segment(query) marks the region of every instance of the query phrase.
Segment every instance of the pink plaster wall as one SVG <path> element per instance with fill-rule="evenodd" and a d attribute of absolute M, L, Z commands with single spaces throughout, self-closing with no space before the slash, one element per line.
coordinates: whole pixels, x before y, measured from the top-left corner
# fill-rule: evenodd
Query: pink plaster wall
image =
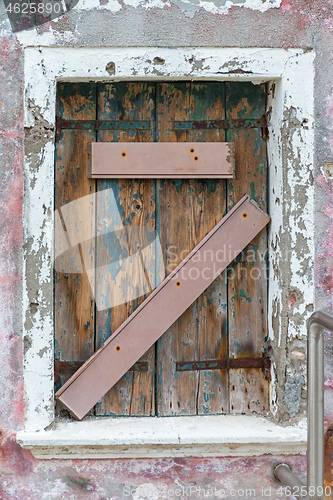
<path fill-rule="evenodd" d="M 136 500 L 154 500 L 180 498 L 184 500 L 188 498 L 196 499 L 207 498 L 268 498 L 274 500 L 284 498 L 281 494 L 280 484 L 272 479 L 272 465 L 277 459 L 273 457 L 206 459 L 163 459 L 97 460 L 58 460 L 54 461 L 42 460 L 34 460 L 30 454 L 19 447 L 11 437 L 3 445 L 2 471 L 0 483 L 0 500 L 47 500 L 64 498 L 68 500 L 84 499 L 95 500 L 114 500 L 130 498 Z M 303 479 L 306 466 L 306 457 L 278 457 L 291 464 Z"/>
<path fill-rule="evenodd" d="M 0 399 L 1 403 L 0 418 L 0 427 L 4 427 L 10 433 L 16 430 L 22 425 L 23 419 L 22 347 L 22 325 L 20 307 L 22 294 L 21 289 L 22 216 L 23 188 L 23 145 L 22 70 L 22 50 L 15 37 L 10 35 L 0 40 L 0 121 L 1 125 L 0 136 L 0 159 L 1 163 L 0 184 L 0 335 Z"/>

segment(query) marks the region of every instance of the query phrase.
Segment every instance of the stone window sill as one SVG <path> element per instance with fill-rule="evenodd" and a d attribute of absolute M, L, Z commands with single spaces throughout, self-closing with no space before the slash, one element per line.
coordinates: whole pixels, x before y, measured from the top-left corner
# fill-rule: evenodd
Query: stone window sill
<path fill-rule="evenodd" d="M 286 455 L 305 454 L 307 445 L 306 424 L 302 423 L 296 426 L 282 427 L 262 418 L 251 416 L 222 416 L 170 417 L 87 418 L 83 421 L 56 421 L 51 429 L 31 432 L 24 430 L 17 433 L 17 441 L 21 446 L 30 450 L 36 458 L 45 459 L 86 458 L 141 458 L 176 457 L 212 457 L 235 456 Z"/>

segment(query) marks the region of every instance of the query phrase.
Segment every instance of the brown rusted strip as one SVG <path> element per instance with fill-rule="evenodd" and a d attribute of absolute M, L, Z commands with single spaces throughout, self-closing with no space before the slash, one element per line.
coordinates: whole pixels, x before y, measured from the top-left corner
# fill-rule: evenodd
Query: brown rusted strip
<path fill-rule="evenodd" d="M 223 359 L 195 361 L 176 362 L 176 371 L 183 371 L 206 370 L 218 370 L 248 368 L 260 368 L 264 371 L 265 378 L 270 378 L 270 368 L 271 364 L 269 356 L 264 356 L 261 358 L 233 358 Z"/>
<path fill-rule="evenodd" d="M 58 139 L 62 129 L 85 130 L 147 130 L 151 128 L 152 124 L 151 120 L 128 121 L 122 120 L 66 120 L 56 115 L 56 139 Z M 264 140 L 267 136 L 267 120 L 265 115 L 258 119 L 231 119 L 213 120 L 191 121 L 174 121 L 174 130 L 194 130 L 219 129 L 223 130 L 251 128 L 262 128 Z"/>
<path fill-rule="evenodd" d="M 73 373 L 81 367 L 86 361 L 60 361 L 56 359 L 54 361 L 54 381 L 56 385 L 59 382 L 61 373 Z M 136 372 L 148 372 L 148 361 L 138 361 L 127 371 Z"/>
<path fill-rule="evenodd" d="M 219 129 L 226 130 L 233 129 L 256 128 L 260 128 L 267 127 L 267 121 L 266 116 L 262 116 L 261 118 L 257 119 L 229 119 L 213 120 L 191 121 L 175 121 L 174 126 L 174 130 L 182 130 Z"/>
<path fill-rule="evenodd" d="M 124 322 L 101 347 L 57 392 L 56 397 L 80 420 L 93 406 L 163 334 L 251 241 L 268 223 L 270 219 L 247 194 L 238 202 L 150 295 Z"/>
<path fill-rule="evenodd" d="M 269 134 L 267 120 L 265 116 L 262 118 L 264 118 L 262 128 L 262 137 L 264 141 L 267 141 L 269 137 Z"/>
<path fill-rule="evenodd" d="M 129 121 L 121 120 L 66 120 L 56 115 L 56 139 L 58 139 L 61 133 L 61 130 L 67 129 L 72 130 L 123 130 L 146 130 L 150 129 L 152 125 L 150 120 Z"/>

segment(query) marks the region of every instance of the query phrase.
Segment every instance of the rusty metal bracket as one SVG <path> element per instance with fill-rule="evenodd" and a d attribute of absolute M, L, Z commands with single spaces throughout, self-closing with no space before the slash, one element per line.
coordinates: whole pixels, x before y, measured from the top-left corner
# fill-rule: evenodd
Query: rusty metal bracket
<path fill-rule="evenodd" d="M 237 129 L 258 128 L 262 128 L 262 135 L 264 140 L 266 140 L 268 136 L 267 119 L 264 114 L 261 118 L 255 119 L 229 119 L 213 120 L 191 121 L 176 121 L 174 124 L 174 130 L 182 130 L 180 131 L 189 130 L 200 130 L 211 129 L 222 130 Z"/>
<path fill-rule="evenodd" d="M 146 120 L 135 121 L 115 120 L 66 120 L 56 115 L 56 139 L 59 139 L 62 130 L 66 129 L 69 130 L 119 130 L 123 131 L 130 130 L 148 130 L 152 128 L 152 120 Z M 258 128 L 262 129 L 264 140 L 267 136 L 267 120 L 264 114 L 260 119 L 229 119 L 213 120 L 191 121 L 178 121 L 172 122 L 174 130 L 178 131 L 191 130 L 198 130 L 213 129 L 222 130 L 235 129 Z"/>
<path fill-rule="evenodd" d="M 72 374 L 82 366 L 86 361 L 61 361 L 57 359 L 54 359 L 54 381 L 56 386 L 60 379 L 60 374 L 63 373 Z M 148 361 L 138 361 L 127 371 L 134 372 L 148 372 Z"/>
<path fill-rule="evenodd" d="M 174 121 L 174 130 L 187 130 L 210 129 L 220 129 L 224 130 L 231 129 L 256 128 L 267 127 L 267 120 L 265 114 L 261 118 L 257 119 L 228 119 L 212 120 L 190 121 Z"/>
<path fill-rule="evenodd" d="M 183 371 L 210 370 L 227 370 L 231 369 L 254 368 L 261 368 L 263 372 L 266 379 L 270 379 L 270 372 L 271 362 L 269 356 L 264 355 L 260 358 L 252 358 L 248 357 L 242 358 L 234 358 L 210 360 L 176 362 L 176 371 L 182 372 Z"/>
<path fill-rule="evenodd" d="M 131 130 L 149 130 L 152 126 L 152 122 L 149 120 L 134 121 L 114 120 L 113 121 L 107 120 L 65 120 L 56 115 L 56 139 L 59 139 L 62 130 L 66 129 L 69 130 L 118 130 L 122 131 Z"/>

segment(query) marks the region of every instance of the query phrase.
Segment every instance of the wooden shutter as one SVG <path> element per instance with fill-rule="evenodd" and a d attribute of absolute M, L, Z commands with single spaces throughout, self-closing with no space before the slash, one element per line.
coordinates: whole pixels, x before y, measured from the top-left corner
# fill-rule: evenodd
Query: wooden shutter
<path fill-rule="evenodd" d="M 255 86 L 249 83 L 227 84 L 220 82 L 196 83 L 119 83 L 108 84 L 63 84 L 58 93 L 59 104 L 64 101 L 61 92 L 70 95 L 66 102 L 73 100 L 73 110 L 60 116 L 69 120 L 86 120 L 85 124 L 64 124 L 72 129 L 61 132 L 58 148 L 68 150 L 71 158 L 62 158 L 59 171 L 59 152 L 56 167 L 56 184 L 65 175 L 73 179 L 72 169 L 80 162 L 79 182 L 87 183 L 89 192 L 98 191 L 98 200 L 113 193 L 124 223 L 139 227 L 145 224 L 159 232 L 167 274 L 194 248 L 232 206 L 246 193 L 253 196 L 261 208 L 266 209 L 266 150 L 260 127 L 265 104 L 264 86 Z M 176 362 L 219 359 L 262 356 L 267 328 L 265 266 L 266 238 L 264 230 L 260 236 L 239 259 L 236 264 L 212 283 L 204 292 L 141 359 L 146 371 L 129 371 L 95 408 L 95 414 L 102 415 L 172 415 L 178 414 L 245 413 L 266 409 L 268 404 L 268 383 L 261 369 L 248 369 L 176 371 Z M 234 141 L 236 146 L 236 179 L 228 180 L 151 180 L 111 179 L 94 181 L 86 179 L 81 181 L 81 163 L 86 168 L 86 161 L 78 162 L 78 155 L 86 149 L 61 143 L 72 135 L 95 137 L 99 141 Z M 56 355 L 64 367 L 67 361 L 85 359 L 106 340 L 142 301 L 145 297 L 101 311 L 91 311 L 94 325 L 89 338 L 85 330 L 88 323 L 80 321 L 80 311 L 85 311 L 84 296 L 76 294 L 75 311 L 69 306 L 64 315 L 60 309 L 60 298 L 55 301 L 55 317 L 62 317 L 56 324 Z M 97 238 L 91 259 L 108 252 L 112 245 L 117 245 L 121 254 L 126 251 L 126 234 L 117 234 L 113 242 Z M 57 273 L 55 281 L 56 296 L 68 297 L 74 287 L 84 283 L 79 276 L 59 277 Z M 261 280 L 231 276 L 231 271 L 245 266 L 249 269 L 259 266 L 262 272 Z M 107 198 L 104 203 L 97 203 L 96 220 L 107 221 Z M 114 121 L 113 129 L 95 131 L 95 120 Z M 97 288 L 102 278 L 96 261 L 95 283 Z M 225 132 L 225 126 L 232 118 L 237 128 Z M 66 201 L 82 196 L 73 189 Z M 59 278 L 63 282 L 61 292 L 56 290 Z M 88 115 L 76 114 L 85 108 L 89 109 Z M 254 256 L 258 262 L 248 261 L 247 255 Z M 91 107 L 94 97 L 96 104 L 94 113 Z M 91 302 L 91 286 L 86 292 Z M 156 275 L 154 287 L 162 278 Z M 60 374 L 62 384 L 68 375 Z M 73 341 L 73 323 L 77 324 Z M 143 122 L 149 122 L 149 127 L 142 127 Z M 244 124 L 253 128 L 240 129 Z M 84 126 L 85 130 L 74 129 Z M 140 238 L 140 231 L 134 236 Z"/>

